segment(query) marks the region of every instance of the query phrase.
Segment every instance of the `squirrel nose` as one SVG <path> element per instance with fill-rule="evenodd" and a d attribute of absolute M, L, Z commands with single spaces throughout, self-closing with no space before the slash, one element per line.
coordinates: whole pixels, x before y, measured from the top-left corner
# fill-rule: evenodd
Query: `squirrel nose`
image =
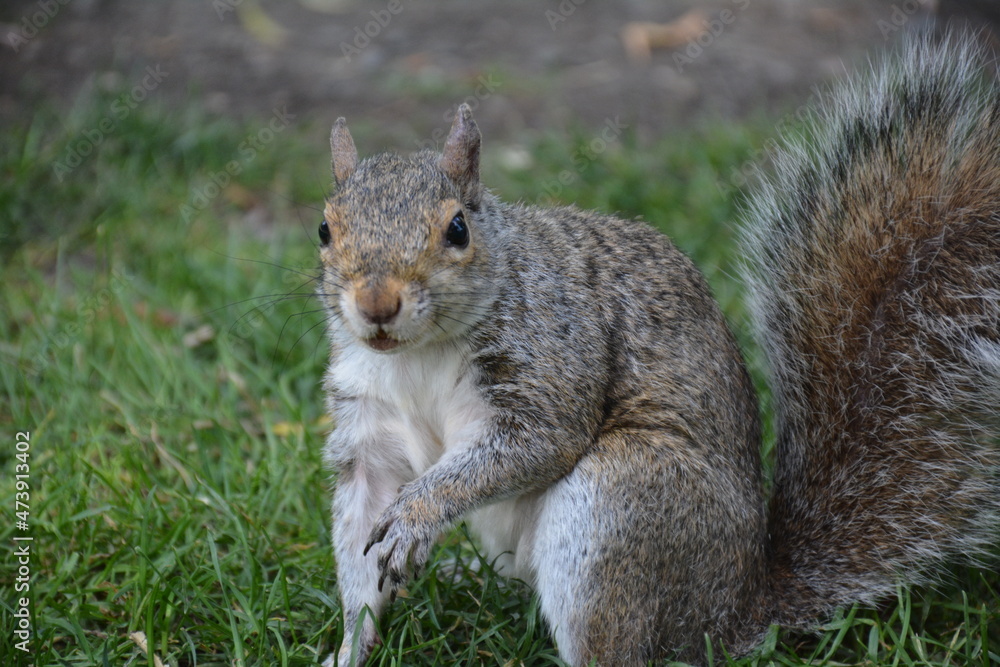
<path fill-rule="evenodd" d="M 356 302 L 358 310 L 363 319 L 370 324 L 379 325 L 389 324 L 398 314 L 401 308 L 401 300 L 399 291 L 382 287 L 383 288 L 366 288 L 359 290 L 356 294 Z"/>

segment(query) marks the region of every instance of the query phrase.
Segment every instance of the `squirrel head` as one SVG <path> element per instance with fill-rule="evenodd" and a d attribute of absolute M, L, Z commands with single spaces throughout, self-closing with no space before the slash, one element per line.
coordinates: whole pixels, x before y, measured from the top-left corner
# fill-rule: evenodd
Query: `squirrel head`
<path fill-rule="evenodd" d="M 488 305 L 484 295 L 490 292 L 489 250 L 482 231 L 485 193 L 479 181 L 480 133 L 467 104 L 460 105 L 442 153 L 423 151 L 408 157 L 385 153 L 359 161 L 354 142 L 343 118 L 337 120 L 331 133 L 332 169 L 336 190 L 326 203 L 320 234 L 323 274 L 320 295 L 331 314 L 334 330 L 379 352 L 391 352 L 458 337 L 482 319 Z"/>

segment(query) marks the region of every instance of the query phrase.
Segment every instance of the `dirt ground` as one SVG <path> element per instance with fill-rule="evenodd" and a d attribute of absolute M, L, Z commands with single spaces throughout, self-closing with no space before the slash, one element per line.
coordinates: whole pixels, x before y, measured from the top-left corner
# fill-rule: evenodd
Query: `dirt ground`
<path fill-rule="evenodd" d="M 386 145 L 440 141 L 456 103 L 469 100 L 489 137 L 512 139 L 525 130 L 557 129 L 571 123 L 597 128 L 615 117 L 636 130 L 640 139 L 653 138 L 671 128 L 787 110 L 808 96 L 811 90 L 932 19 L 968 22 L 983 29 L 983 40 L 992 41 L 1000 10 L 995 0 L 568 0 L 488 2 L 391 0 L 166 0 L 146 2 L 119 0 L 5 0 L 0 9 L 0 121 L 29 112 L 42 102 L 65 106 L 92 87 L 134 91 L 135 96 L 180 106 L 195 97 L 216 115 L 267 117 L 279 109 L 326 126 L 339 115 L 380 128 Z M 679 23 L 688 27 L 659 48 L 626 50 L 623 29 L 653 40 Z M 663 27 L 627 27 L 640 21 Z"/>

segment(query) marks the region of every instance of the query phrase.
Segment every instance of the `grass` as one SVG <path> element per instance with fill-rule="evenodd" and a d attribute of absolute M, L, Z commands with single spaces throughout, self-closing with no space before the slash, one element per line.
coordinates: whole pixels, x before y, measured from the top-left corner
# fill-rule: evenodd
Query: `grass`
<path fill-rule="evenodd" d="M 30 597 L 34 632 L 31 657 L 36 665 L 267 665 L 315 665 L 342 635 L 328 530 L 329 480 L 318 455 L 328 424 L 318 387 L 325 357 L 318 304 L 308 295 L 315 259 L 315 230 L 327 181 L 326 128 L 294 123 L 250 154 L 238 148 L 268 123 L 268 119 L 237 124 L 214 120 L 193 108 L 180 112 L 139 105 L 59 181 L 54 169 L 108 113 L 113 94 L 80 102 L 68 115 L 42 109 L 31 121 L 0 128 L 0 275 L 0 425 L 5 445 L 0 451 L 4 577 L 0 578 L 0 664 L 28 664 L 29 658 L 15 648 L 17 598 Z M 643 150 L 627 132 L 598 152 L 587 129 L 530 139 L 529 161 L 487 141 L 485 179 L 507 200 L 570 202 L 656 222 L 704 268 L 725 310 L 748 347 L 740 288 L 734 277 L 736 192 L 716 181 L 749 158 L 767 134 L 754 124 L 722 131 L 698 132 Z M 474 549 L 460 527 L 445 539 L 430 566 L 380 623 L 385 642 L 374 664 L 560 664 L 532 596 L 519 584 L 502 582 L 488 566 L 471 571 Z M 774 632 L 752 664 L 988 665 L 1000 659 L 1000 579 L 996 574 L 963 569 L 938 590 L 905 591 L 879 611 L 847 610 L 815 637 Z M 29 530 L 19 531 L 14 522 L 14 465 L 28 463 Z M 14 536 L 31 535 L 30 592 L 15 592 Z M 17 431 L 30 431 L 29 455 L 18 460 L 14 440 Z M 571 174 L 559 192 L 541 174 Z M 363 152 L 367 132 L 353 127 Z"/>

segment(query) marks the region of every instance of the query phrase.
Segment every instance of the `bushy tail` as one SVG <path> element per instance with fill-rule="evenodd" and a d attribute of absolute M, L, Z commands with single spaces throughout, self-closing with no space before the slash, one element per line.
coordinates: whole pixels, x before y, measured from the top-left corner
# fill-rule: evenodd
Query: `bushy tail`
<path fill-rule="evenodd" d="M 876 67 L 869 77 L 831 96 L 808 135 L 788 144 L 777 159 L 775 173 L 751 203 L 747 221 L 753 258 L 749 275 L 762 342 L 770 362 L 778 415 L 776 476 L 770 516 L 774 623 L 805 625 L 837 606 L 882 597 L 900 580 L 913 581 L 927 576 L 937 562 L 959 555 L 981 556 L 986 545 L 995 544 L 1000 520 L 1000 132 L 1000 89 L 971 39 L 950 37 L 937 42 L 927 36 L 911 39 L 901 54 Z"/>

